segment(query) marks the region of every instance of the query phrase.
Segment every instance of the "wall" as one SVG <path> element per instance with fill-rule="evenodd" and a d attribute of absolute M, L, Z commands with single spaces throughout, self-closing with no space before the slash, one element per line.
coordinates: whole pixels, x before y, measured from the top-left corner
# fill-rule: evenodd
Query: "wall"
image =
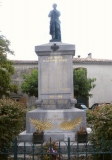
<path fill-rule="evenodd" d="M 111 65 L 107 64 L 84 64 L 82 63 L 78 64 L 74 62 L 74 66 L 72 67 L 76 68 L 80 67 L 87 68 L 87 77 L 90 78 L 96 78 L 95 84 L 96 84 L 95 88 L 90 91 L 91 94 L 93 94 L 93 97 L 91 98 L 89 98 L 89 106 L 90 108 L 92 104 L 99 102 L 99 103 L 106 102 L 112 103 L 112 73 L 111 75 L 112 67 L 112 63 Z"/>
<path fill-rule="evenodd" d="M 26 104 L 27 107 L 30 107 L 35 104 L 35 101 L 37 98 L 33 96 L 31 97 L 30 98 L 27 94 L 23 94 L 21 90 L 21 86 L 23 81 L 23 73 L 30 74 L 33 68 L 34 69 L 36 68 L 37 70 L 38 62 L 36 61 L 14 61 L 14 65 L 15 71 L 14 75 L 10 78 L 12 78 L 12 83 L 14 83 L 18 85 L 18 94 L 12 94 L 10 95 L 12 99 L 17 99 L 18 101 L 18 99 L 22 102 Z"/>

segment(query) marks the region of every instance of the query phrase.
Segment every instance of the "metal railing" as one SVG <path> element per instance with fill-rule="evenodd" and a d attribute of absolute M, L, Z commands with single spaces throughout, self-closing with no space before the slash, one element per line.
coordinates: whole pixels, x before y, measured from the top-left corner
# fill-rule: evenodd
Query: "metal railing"
<path fill-rule="evenodd" d="M 69 137 L 67 141 L 55 141 L 55 146 L 50 138 L 49 143 L 48 142 L 44 142 L 40 144 L 35 144 L 31 142 L 18 142 L 18 140 L 19 139 L 15 138 L 14 142 L 9 145 L 9 143 L 7 147 L 2 147 L 4 146 L 0 145 L 0 160 L 112 160 L 112 141 L 102 141 L 100 142 L 100 146 L 99 148 L 97 144 L 85 143 L 79 143 L 74 141 L 70 141 L 70 139 Z"/>

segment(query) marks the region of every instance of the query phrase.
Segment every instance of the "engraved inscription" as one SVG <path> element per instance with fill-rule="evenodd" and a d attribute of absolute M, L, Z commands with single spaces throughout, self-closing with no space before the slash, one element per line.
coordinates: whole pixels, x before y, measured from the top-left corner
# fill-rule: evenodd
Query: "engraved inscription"
<path fill-rule="evenodd" d="M 47 58 L 42 61 L 44 62 L 67 62 L 67 59 L 62 57 L 63 56 L 49 56 L 51 57 L 47 57 Z"/>
<path fill-rule="evenodd" d="M 70 102 L 70 100 L 68 99 L 43 99 L 42 101 L 42 105 L 68 105 Z"/>
<path fill-rule="evenodd" d="M 61 95 L 51 95 L 50 94 L 49 99 L 60 99 L 64 97 Z"/>
<path fill-rule="evenodd" d="M 70 73 L 68 72 L 70 69 L 69 63 L 66 60 L 66 64 L 65 61 L 63 63 L 63 59 L 64 61 L 66 59 L 61 56 L 50 56 L 46 58 L 45 61 L 52 61 L 52 63 L 46 63 L 42 63 L 41 70 L 41 94 L 55 94 L 59 93 L 57 94 L 66 93 L 71 93 L 71 88 L 69 79 L 70 75 Z M 54 63 L 54 60 L 58 61 L 56 62 L 58 63 Z M 59 62 L 61 59 L 61 63 Z M 60 98 L 62 98 L 61 95 Z M 55 97 L 58 98 L 60 97 Z M 44 62 L 44 60 L 42 61 Z"/>

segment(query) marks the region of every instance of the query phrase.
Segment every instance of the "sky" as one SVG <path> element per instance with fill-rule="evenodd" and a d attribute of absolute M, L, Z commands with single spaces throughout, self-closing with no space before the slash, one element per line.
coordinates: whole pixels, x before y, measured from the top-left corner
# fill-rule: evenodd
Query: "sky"
<path fill-rule="evenodd" d="M 15 56 L 8 55 L 8 58 L 14 60 L 37 60 L 38 58 L 35 52 L 35 46 L 49 43 L 51 37 L 49 34 L 49 25 L 50 19 L 47 14 L 52 10 L 52 4 L 57 2 L 57 8 L 61 13 L 60 19 L 61 23 L 61 32 L 62 42 L 65 43 L 74 44 L 76 48 L 76 52 L 75 56 L 76 58 L 79 54 L 82 58 L 86 58 L 88 55 L 88 53 L 92 53 L 92 58 L 105 59 L 112 59 L 112 0 L 0 0 L 0 34 L 4 35 L 9 41 L 10 39 L 11 44 L 10 48 L 15 52 Z"/>

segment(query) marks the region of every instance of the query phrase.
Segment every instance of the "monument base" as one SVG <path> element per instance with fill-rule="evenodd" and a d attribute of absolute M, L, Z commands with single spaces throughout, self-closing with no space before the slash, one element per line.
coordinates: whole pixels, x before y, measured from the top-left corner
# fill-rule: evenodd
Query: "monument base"
<path fill-rule="evenodd" d="M 58 141 L 67 141 L 68 137 L 70 137 L 70 141 L 77 141 L 77 136 L 75 132 L 67 133 L 56 133 L 58 132 L 53 133 L 45 132 L 44 135 L 44 141 L 46 141 L 50 139 L 50 137 L 53 142 L 53 140 Z M 20 133 L 18 137 L 18 141 L 21 142 L 33 142 L 33 133 L 26 133 L 26 131 L 24 131 Z M 87 128 L 88 138 L 90 136 L 92 132 L 91 128 Z"/>
<path fill-rule="evenodd" d="M 44 132 L 44 141 L 47 141 L 51 138 L 52 141 L 67 141 L 67 140 L 69 136 L 71 141 L 75 141 L 76 137 L 75 139 L 75 133 L 74 132 L 68 133 L 61 133 L 57 132 L 53 133 L 48 132 Z M 20 133 L 18 137 L 18 141 L 21 142 L 32 142 L 33 140 L 33 133 L 26 133 L 26 131 L 24 131 Z"/>
<path fill-rule="evenodd" d="M 18 139 L 20 141 L 27 142 L 32 141 L 33 137 L 33 134 L 36 130 L 32 123 L 31 124 L 30 119 L 34 119 L 38 121 L 40 121 L 44 124 L 45 122 L 49 122 L 47 123 L 50 124 L 51 128 L 48 129 L 50 130 L 44 130 L 44 141 L 46 141 L 51 138 L 53 140 L 60 141 L 58 140 L 66 141 L 69 136 L 71 140 L 75 141 L 75 136 L 80 127 L 85 127 L 86 129 L 86 112 L 82 110 L 75 108 L 60 110 L 43 110 L 39 108 L 36 109 L 28 112 L 26 116 L 26 131 L 23 132 L 19 134 Z"/>

